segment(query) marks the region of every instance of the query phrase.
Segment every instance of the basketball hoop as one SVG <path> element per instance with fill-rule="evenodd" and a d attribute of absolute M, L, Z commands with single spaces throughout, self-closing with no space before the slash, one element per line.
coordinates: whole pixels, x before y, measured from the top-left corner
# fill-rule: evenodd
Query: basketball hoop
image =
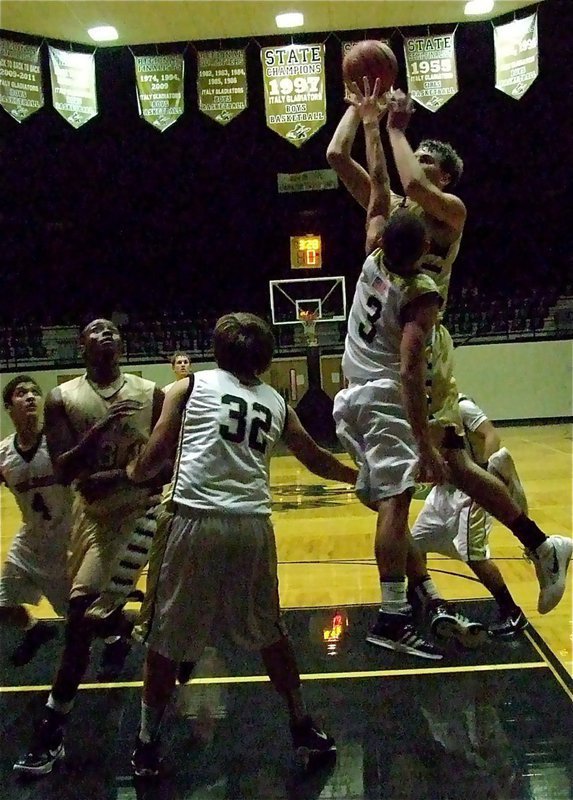
<path fill-rule="evenodd" d="M 299 319 L 302 324 L 305 338 L 307 346 L 318 346 L 318 341 L 316 333 L 316 327 L 318 316 L 316 311 L 303 310 L 299 312 Z"/>

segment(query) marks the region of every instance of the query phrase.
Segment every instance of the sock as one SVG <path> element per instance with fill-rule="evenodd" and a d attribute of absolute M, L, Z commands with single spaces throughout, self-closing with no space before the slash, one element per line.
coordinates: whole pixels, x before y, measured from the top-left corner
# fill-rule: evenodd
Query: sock
<path fill-rule="evenodd" d="M 141 706 L 141 720 L 139 736 L 140 740 L 144 743 L 149 743 L 157 738 L 163 717 L 165 709 L 149 706 L 142 701 Z"/>
<path fill-rule="evenodd" d="M 443 601 L 438 591 L 430 576 L 426 575 L 418 582 L 412 586 L 413 591 L 419 601 L 424 605 L 425 605 L 427 601 Z"/>
<path fill-rule="evenodd" d="M 46 706 L 52 710 L 63 716 L 68 715 L 72 709 L 74 704 L 74 700 L 66 702 L 62 702 L 55 699 L 52 693 L 50 693 Z"/>
<path fill-rule="evenodd" d="M 534 551 L 547 540 L 546 536 L 534 522 L 523 513 L 514 521 L 513 525 L 508 525 L 509 528 L 516 537 L 524 546 L 527 550 Z"/>
<path fill-rule="evenodd" d="M 492 593 L 493 596 L 499 608 L 501 616 L 505 617 L 518 608 L 506 585 L 500 589 Z"/>
<path fill-rule="evenodd" d="M 104 639 L 105 646 L 106 645 L 110 645 L 115 643 L 121 639 L 121 636 L 117 635 L 113 636 L 110 636 Z"/>
<path fill-rule="evenodd" d="M 380 582 L 382 598 L 380 607 L 380 611 L 392 613 L 406 612 L 409 608 L 406 596 L 406 582 L 405 578 L 397 578 L 395 579 L 387 579 Z"/>

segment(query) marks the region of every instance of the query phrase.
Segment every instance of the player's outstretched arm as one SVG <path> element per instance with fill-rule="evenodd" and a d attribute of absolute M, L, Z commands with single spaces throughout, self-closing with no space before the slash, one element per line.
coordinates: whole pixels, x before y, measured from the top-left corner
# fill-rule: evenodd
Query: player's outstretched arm
<path fill-rule="evenodd" d="M 156 477 L 164 467 L 165 462 L 172 460 L 176 449 L 181 427 L 183 414 L 187 398 L 192 387 L 192 377 L 177 381 L 162 399 L 162 406 L 161 413 L 149 439 L 132 462 L 126 468 L 127 477 L 134 483 L 145 483 Z"/>
<path fill-rule="evenodd" d="M 399 90 L 392 95 L 389 106 L 387 128 L 396 165 L 404 193 L 418 204 L 431 216 L 448 226 L 451 230 L 452 240 L 458 237 L 462 231 L 467 215 L 465 206 L 459 197 L 443 191 L 427 178 L 406 137 L 405 131 L 413 112 L 412 99 Z"/>
<path fill-rule="evenodd" d="M 361 119 L 357 109 L 353 106 L 349 106 L 338 125 L 328 146 L 326 155 L 328 163 L 336 173 L 351 195 L 363 208 L 367 211 L 370 197 L 370 179 L 368 173 L 351 155 L 352 148 Z"/>
<path fill-rule="evenodd" d="M 284 440 L 291 451 L 300 462 L 313 473 L 327 479 L 355 485 L 358 474 L 356 469 L 343 464 L 327 450 L 319 446 L 302 425 L 295 411 L 287 406 L 287 421 L 284 436 Z"/>

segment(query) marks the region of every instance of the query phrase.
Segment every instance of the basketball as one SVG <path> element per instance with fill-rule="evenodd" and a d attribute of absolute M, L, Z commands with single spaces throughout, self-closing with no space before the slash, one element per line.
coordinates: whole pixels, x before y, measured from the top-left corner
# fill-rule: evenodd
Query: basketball
<path fill-rule="evenodd" d="M 343 61 L 343 77 L 346 84 L 356 83 L 362 91 L 363 87 L 363 80 L 365 76 L 369 79 L 371 91 L 373 89 L 375 80 L 380 78 L 380 94 L 384 93 L 391 89 L 397 76 L 398 67 L 395 55 L 389 46 L 377 40 L 366 40 L 357 43 L 345 54 Z"/>

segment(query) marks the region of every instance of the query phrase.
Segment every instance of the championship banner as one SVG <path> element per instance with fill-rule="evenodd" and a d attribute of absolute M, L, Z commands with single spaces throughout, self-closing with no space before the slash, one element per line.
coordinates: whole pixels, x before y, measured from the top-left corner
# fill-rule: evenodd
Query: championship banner
<path fill-rule="evenodd" d="M 199 108 L 203 113 L 221 124 L 225 125 L 241 113 L 247 106 L 247 83 L 245 50 L 219 50 L 215 51 L 198 51 L 198 62 L 197 89 Z"/>
<path fill-rule="evenodd" d="M 0 104 L 16 121 L 20 122 L 44 106 L 44 101 L 40 67 L 40 52 L 39 47 L 23 44 L 1 39 L 0 44 Z"/>
<path fill-rule="evenodd" d="M 184 108 L 183 86 L 184 70 L 184 63 L 182 54 L 173 55 L 134 56 L 136 77 L 136 88 L 139 114 L 147 122 L 162 132 L 172 125 L 183 114 Z"/>
<path fill-rule="evenodd" d="M 494 36 L 496 79 L 495 85 L 497 89 L 519 100 L 530 87 L 538 75 L 538 39 L 537 12 L 528 17 L 515 20 L 506 24 L 494 27 Z"/>
<path fill-rule="evenodd" d="M 356 40 L 354 41 L 346 41 L 342 42 L 341 53 L 341 71 L 342 69 L 342 64 L 346 55 L 352 48 L 356 44 L 361 40 Z M 350 96 L 350 93 L 346 84 L 342 84 L 344 85 L 344 99 L 348 100 Z M 389 39 L 382 38 L 378 41 L 389 46 Z"/>
<path fill-rule="evenodd" d="M 97 115 L 98 111 L 96 89 L 95 64 L 95 58 L 93 54 L 80 53 L 65 51 L 49 46 L 49 58 L 53 101 L 53 105 L 60 115 L 76 129 L 84 124 Z"/>
<path fill-rule="evenodd" d="M 301 146 L 326 123 L 325 69 L 324 62 L 324 44 L 294 45 L 264 48 L 261 51 L 264 84 L 265 106 L 267 126 L 297 147 Z"/>
<path fill-rule="evenodd" d="M 409 94 L 422 106 L 433 112 L 442 107 L 458 90 L 454 40 L 454 33 L 443 35 L 431 35 L 419 37 L 408 37 L 404 39 L 404 46 Z"/>

